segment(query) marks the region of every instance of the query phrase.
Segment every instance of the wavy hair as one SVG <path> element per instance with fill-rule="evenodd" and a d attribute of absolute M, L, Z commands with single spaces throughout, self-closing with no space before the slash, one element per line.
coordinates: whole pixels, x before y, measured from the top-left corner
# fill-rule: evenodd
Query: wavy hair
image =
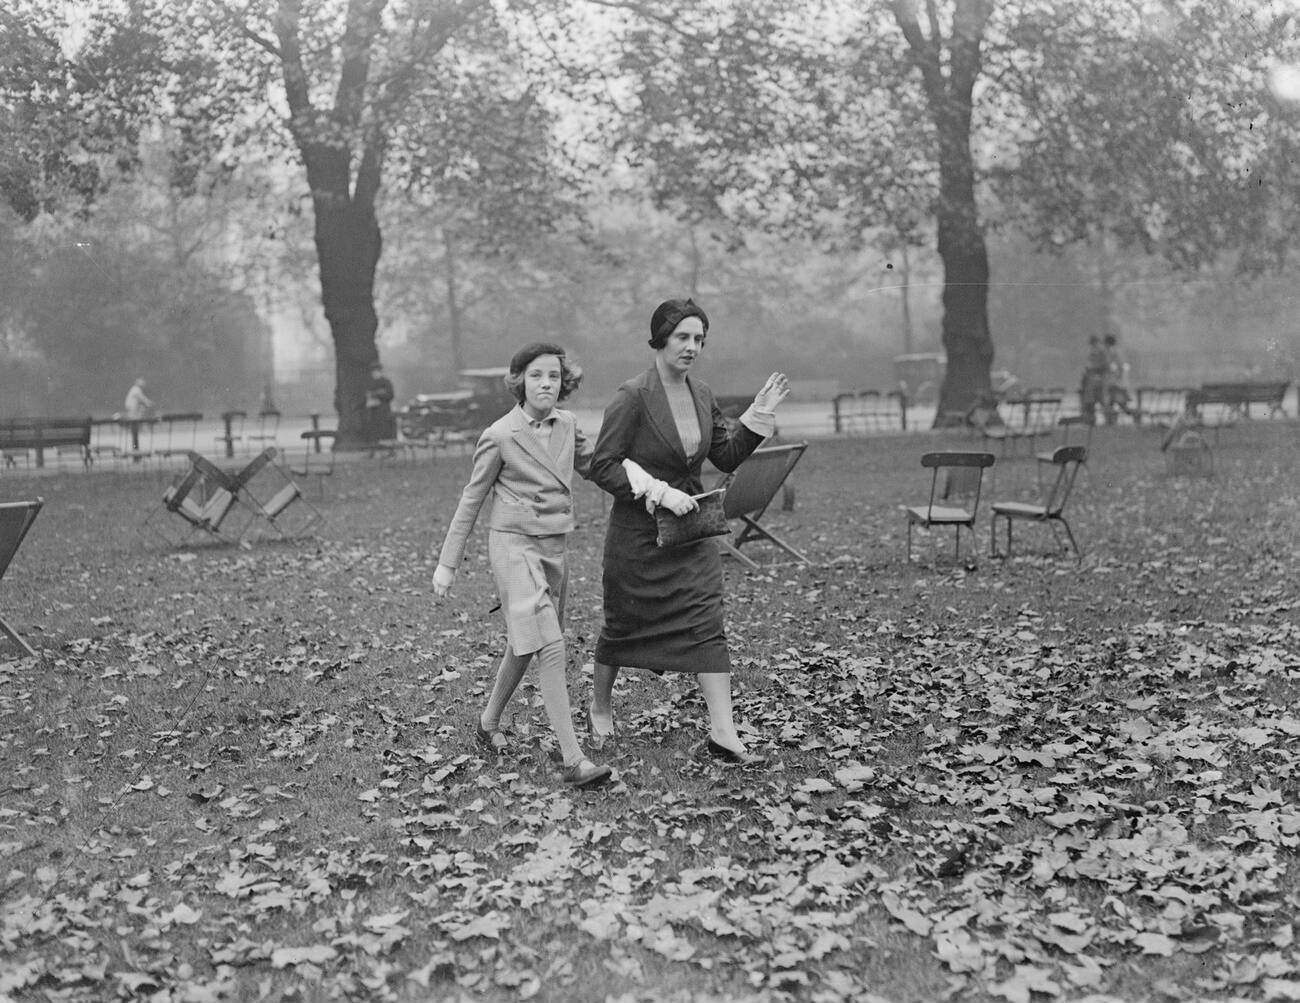
<path fill-rule="evenodd" d="M 521 405 L 525 400 L 524 373 L 530 364 L 539 356 L 549 354 L 557 356 L 561 367 L 561 385 L 556 402 L 563 402 L 579 387 L 583 374 L 581 368 L 567 358 L 565 351 L 562 347 L 552 343 L 534 342 L 517 351 L 509 362 L 509 373 L 503 378 L 505 386 Z"/>

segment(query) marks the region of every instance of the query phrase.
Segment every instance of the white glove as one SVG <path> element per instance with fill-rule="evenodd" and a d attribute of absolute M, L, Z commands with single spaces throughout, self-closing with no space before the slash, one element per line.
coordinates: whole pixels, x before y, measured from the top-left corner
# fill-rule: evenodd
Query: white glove
<path fill-rule="evenodd" d="M 644 470 L 639 464 L 629 459 L 624 459 L 621 464 L 627 475 L 634 498 L 640 498 L 650 492 L 655 483 L 659 483 Z"/>
<path fill-rule="evenodd" d="M 456 576 L 455 570 L 446 566 L 438 565 L 434 573 L 433 582 L 435 594 L 440 598 L 445 598 L 448 594 Z"/>
<path fill-rule="evenodd" d="M 693 497 L 677 489 L 667 486 L 659 503 L 666 507 L 677 516 L 682 516 L 698 508 L 698 504 Z"/>
<path fill-rule="evenodd" d="M 644 497 L 647 512 L 652 515 L 656 508 L 663 503 L 663 497 L 670 489 L 667 483 L 653 477 L 635 462 L 629 459 L 623 459 L 622 464 L 627 474 L 634 498 Z"/>
<path fill-rule="evenodd" d="M 753 407 L 756 411 L 772 413 L 776 408 L 790 393 L 789 381 L 784 373 L 774 372 L 769 377 L 754 399 Z"/>

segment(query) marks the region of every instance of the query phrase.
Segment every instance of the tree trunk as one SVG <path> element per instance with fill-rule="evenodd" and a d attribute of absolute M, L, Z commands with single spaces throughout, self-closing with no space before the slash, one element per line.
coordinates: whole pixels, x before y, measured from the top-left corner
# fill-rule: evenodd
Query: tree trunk
<path fill-rule="evenodd" d="M 907 244 L 902 244 L 900 258 L 900 292 L 902 335 L 902 348 L 903 354 L 913 354 L 915 347 L 914 329 L 910 303 L 910 258 L 908 253 Z"/>
<path fill-rule="evenodd" d="M 369 443 L 365 404 L 370 366 L 379 359 L 376 343 L 377 317 L 374 302 L 374 278 L 383 243 L 372 202 L 329 191 L 314 190 L 315 239 L 319 263 L 323 307 L 335 348 L 336 380 L 334 404 L 338 417 L 338 434 L 334 448 L 344 450 L 360 448 Z"/>
<path fill-rule="evenodd" d="M 444 244 L 445 258 L 445 281 L 448 309 L 450 346 L 453 378 L 465 367 L 462 346 L 463 335 L 461 310 L 457 293 L 456 264 L 456 257 L 454 241 L 448 227 L 444 225 L 441 229 Z"/>
<path fill-rule="evenodd" d="M 991 392 L 990 370 L 993 358 L 987 307 L 989 271 L 987 248 L 975 200 L 974 164 L 970 146 L 974 84 L 981 70 L 981 42 L 992 8 L 991 0 L 953 0 L 953 22 L 946 61 L 942 56 L 943 41 L 932 0 L 927 5 L 927 28 L 922 27 L 915 0 L 892 0 L 891 7 L 921 76 L 931 118 L 936 128 L 940 182 L 937 211 L 937 249 L 944 267 L 942 339 L 947 358 L 934 427 L 961 424 L 972 405 Z"/>
<path fill-rule="evenodd" d="M 976 215 L 972 164 L 967 133 L 941 140 L 941 192 L 937 220 L 938 232 L 937 249 L 944 266 L 942 341 L 948 361 L 940 391 L 935 428 L 964 423 L 966 413 L 980 399 L 991 392 L 990 368 L 994 357 L 987 311 L 989 268 L 985 238 Z"/>

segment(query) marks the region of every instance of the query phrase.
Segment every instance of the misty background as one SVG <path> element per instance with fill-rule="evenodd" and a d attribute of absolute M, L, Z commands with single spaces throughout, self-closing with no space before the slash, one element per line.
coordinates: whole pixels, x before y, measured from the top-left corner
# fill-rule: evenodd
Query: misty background
<path fill-rule="evenodd" d="M 385 240 L 375 279 L 376 345 L 401 404 L 414 394 L 454 388 L 460 368 L 502 365 L 527 340 L 551 340 L 565 345 L 587 372 L 580 403 L 599 408 L 619 383 L 649 365 L 648 317 L 661 299 L 693 294 L 713 321 L 700 374 L 721 394 L 751 393 L 774 367 L 790 374 L 799 400 L 828 400 L 840 391 L 896 389 L 895 356 L 940 351 L 945 275 L 930 222 L 893 235 L 883 221 L 857 223 L 850 209 L 821 208 L 816 230 L 765 225 L 756 213 L 710 216 L 667 203 L 630 159 L 616 162 L 617 183 L 591 183 L 551 225 L 538 226 L 524 214 L 481 214 L 467 224 L 462 204 L 409 185 L 386 183 L 374 206 Z M 10 196 L 0 213 L 0 416 L 108 415 L 119 410 L 131 380 L 143 375 L 160 410 L 255 410 L 271 402 L 288 414 L 331 411 L 336 378 L 335 346 L 322 307 L 310 192 L 301 169 L 270 147 L 248 146 L 218 166 L 189 164 L 179 184 L 177 152 L 191 142 L 183 127 L 159 115 L 133 136 L 132 166 L 83 201 L 50 199 L 33 208 Z M 1243 271 L 1235 254 L 1202 254 L 1193 267 L 1171 265 L 1158 248 L 1115 239 L 1098 226 L 1051 247 L 1020 232 L 1012 204 L 994 188 L 980 187 L 990 266 L 988 315 L 996 369 L 1010 371 L 1024 386 L 1077 388 L 1089 334 L 1116 333 L 1132 368 L 1132 384 L 1179 385 L 1258 375 L 1294 378 L 1300 370 L 1297 270 L 1281 255 L 1272 268 Z M 69 140 L 66 134 L 31 138 L 14 83 L 8 86 L 5 125 L 40 155 Z M 986 123 L 981 158 L 990 162 L 1015 139 L 1014 119 Z M 582 130 L 581 116 L 566 118 L 559 101 L 561 129 Z M 857 230 L 855 240 L 818 239 L 820 233 Z M 11 157 L 4 170 L 32 169 Z M 1123 188 L 1122 165 L 1109 182 Z"/>

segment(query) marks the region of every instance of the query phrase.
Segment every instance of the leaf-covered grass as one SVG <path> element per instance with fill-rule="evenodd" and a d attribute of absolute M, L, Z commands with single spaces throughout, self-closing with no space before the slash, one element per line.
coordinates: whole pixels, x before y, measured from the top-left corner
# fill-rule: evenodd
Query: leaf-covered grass
<path fill-rule="evenodd" d="M 924 500 L 923 449 L 972 442 L 933 435 L 814 442 L 795 473 L 795 508 L 763 517 L 817 565 L 726 566 L 737 713 L 750 744 L 771 754 L 767 770 L 735 772 L 697 759 L 706 712 L 689 677 L 620 676 L 614 787 L 576 794 L 560 786 L 540 700 L 526 681 L 509 722 L 515 751 L 497 762 L 484 758 L 471 730 L 503 643 L 481 536 L 451 602 L 435 605 L 428 582 L 469 459 L 341 463 L 318 503 L 329 517 L 318 540 L 170 551 L 134 532 L 162 491 L 159 476 L 98 474 L 0 481 L 4 498 L 43 494 L 48 504 L 0 589 L 4 613 L 46 657 L 0 662 L 0 995 L 26 999 L 881 999 L 1300 998 L 1300 950 L 1296 945 L 1300 656 L 1300 440 L 1295 423 L 1261 422 L 1223 432 L 1212 480 L 1168 478 L 1152 431 L 1104 428 L 1068 511 L 1086 555 L 1081 563 L 1050 553 L 1050 535 L 1017 527 L 1021 557 L 989 559 L 987 509 L 980 520 L 977 565 L 952 562 L 950 531 L 905 563 L 902 505 Z M 577 491 L 583 525 L 571 538 L 571 690 L 580 723 L 600 616 L 601 495 L 585 483 Z M 1035 465 L 1026 458 L 999 464 L 984 501 L 1031 491 Z"/>

